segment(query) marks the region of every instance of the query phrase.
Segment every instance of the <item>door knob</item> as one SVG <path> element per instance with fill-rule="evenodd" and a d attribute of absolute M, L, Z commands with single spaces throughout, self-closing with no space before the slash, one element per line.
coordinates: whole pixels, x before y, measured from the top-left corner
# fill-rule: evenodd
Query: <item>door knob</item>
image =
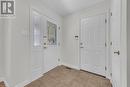
<path fill-rule="evenodd" d="M 120 55 L 120 51 L 118 51 L 116 52 L 113 53 L 116 54 Z"/>

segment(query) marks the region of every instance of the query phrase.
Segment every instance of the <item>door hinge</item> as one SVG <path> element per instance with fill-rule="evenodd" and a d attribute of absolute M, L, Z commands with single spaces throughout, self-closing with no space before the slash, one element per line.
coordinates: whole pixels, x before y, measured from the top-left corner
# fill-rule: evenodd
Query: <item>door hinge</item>
<path fill-rule="evenodd" d="M 113 15 L 111 11 L 110 15 L 112 16 Z"/>
<path fill-rule="evenodd" d="M 112 42 L 110 44 L 112 47 Z"/>
<path fill-rule="evenodd" d="M 111 78 L 112 77 L 112 73 L 110 73 Z"/>
<path fill-rule="evenodd" d="M 107 71 L 107 67 L 105 65 L 105 71 Z"/>
<path fill-rule="evenodd" d="M 59 29 L 60 31 L 60 26 Z"/>
<path fill-rule="evenodd" d="M 105 47 L 107 47 L 107 44 L 105 42 Z"/>
<path fill-rule="evenodd" d="M 105 19 L 105 23 L 107 23 L 107 19 Z"/>
<path fill-rule="evenodd" d="M 58 46 L 60 46 L 60 42 L 59 41 Z"/>

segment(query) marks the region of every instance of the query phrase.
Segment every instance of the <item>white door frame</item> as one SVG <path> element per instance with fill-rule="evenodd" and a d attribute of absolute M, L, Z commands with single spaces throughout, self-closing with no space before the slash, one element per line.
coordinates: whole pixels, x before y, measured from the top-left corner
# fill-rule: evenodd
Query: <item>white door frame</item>
<path fill-rule="evenodd" d="M 30 41 L 30 71 L 31 75 L 30 76 L 30 80 L 33 81 L 42 76 L 44 71 L 44 65 L 43 67 L 44 63 L 43 58 L 42 61 L 43 62 L 41 67 L 34 72 L 38 75 L 36 77 L 32 77 L 32 65 L 31 67 L 32 63 L 32 59 L 31 55 L 32 57 L 31 51 L 32 53 L 32 43 L 33 45 L 32 40 L 32 33 L 31 35 L 32 31 L 31 33 L 32 29 L 31 31 L 32 27 L 32 19 L 33 11 L 37 12 L 42 18 L 42 13 L 37 9 L 36 8 L 31 6 L 30 9 L 30 25 L 29 29 L 30 27 L 29 35 L 30 39 L 29 37 Z M 40 73 L 41 74 L 37 74 L 38 70 Z M 42 47 L 41 45 L 40 47 Z M 41 19 L 41 21 L 42 21 L 42 20 Z M 41 28 L 42 28 L 42 27 L 41 26 Z"/>
<path fill-rule="evenodd" d="M 127 0 L 121 0 L 121 87 L 127 87 Z"/>
<path fill-rule="evenodd" d="M 121 44 L 120 46 L 122 47 L 120 47 L 121 49 L 120 48 L 121 54 L 120 56 L 121 58 L 120 62 L 121 60 L 120 64 L 122 65 L 120 67 L 121 71 L 120 69 L 121 75 L 120 73 L 121 81 L 121 86 L 119 87 L 127 87 L 127 81 L 128 83 L 127 78 L 127 0 L 121 0 L 121 6 L 120 4 L 121 14 L 120 12 L 121 16 L 121 34 L 120 32 L 121 38 L 120 37 L 121 42 L 120 40 Z M 111 79 L 112 81 L 112 78 Z"/>
<path fill-rule="evenodd" d="M 110 10 L 109 10 L 106 12 L 102 13 L 91 16 L 88 16 L 88 17 L 80 19 L 80 29 L 79 33 L 80 31 L 79 37 L 80 35 L 79 46 L 79 51 L 80 49 L 79 53 L 79 57 L 80 55 L 79 60 L 79 69 L 81 69 L 81 51 L 80 47 L 81 37 L 81 21 L 84 19 L 88 18 L 89 17 L 93 17 L 94 16 L 103 14 L 106 15 L 107 22 L 106 25 L 106 46 L 107 44 L 106 51 L 106 60 L 105 58 L 106 62 L 106 66 L 107 70 L 106 71 L 106 76 L 105 74 L 106 78 L 112 79 L 111 78 L 110 74 L 111 76 L 111 65 L 108 64 L 110 64 L 109 60 L 110 62 L 109 52 L 110 54 Z M 105 23 L 105 20 L 104 21 Z M 104 43 L 104 45 L 105 45 L 105 44 Z M 109 68 L 109 66 L 110 66 L 110 67 Z"/>

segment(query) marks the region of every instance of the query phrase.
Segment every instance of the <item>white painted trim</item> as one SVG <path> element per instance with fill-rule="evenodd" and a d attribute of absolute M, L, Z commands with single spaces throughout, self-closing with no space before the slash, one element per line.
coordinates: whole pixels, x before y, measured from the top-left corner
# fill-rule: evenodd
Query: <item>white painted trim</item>
<path fill-rule="evenodd" d="M 77 66 L 75 66 L 70 64 L 64 63 L 59 64 L 62 65 L 75 69 L 79 70 L 81 69 Z"/>
<path fill-rule="evenodd" d="M 4 81 L 6 87 L 9 87 L 9 85 L 7 81 L 4 77 L 0 77 L 0 82 L 3 81 Z"/>
<path fill-rule="evenodd" d="M 6 77 L 10 77 L 11 75 L 11 62 L 12 64 L 11 55 L 11 50 L 12 38 L 11 40 L 12 36 L 11 34 L 13 34 L 11 32 L 13 31 L 9 28 L 12 27 L 12 22 L 13 21 L 9 20 L 5 23 L 7 23 L 6 29 L 7 28 L 6 32 L 5 43 L 5 52 L 4 50 L 5 54 L 5 62 L 6 60 L 5 65 L 5 73 Z"/>
<path fill-rule="evenodd" d="M 40 74 L 40 75 L 32 79 L 28 80 L 26 80 L 16 85 L 15 87 L 23 87 L 27 85 L 36 80 L 43 76 L 43 74 Z M 9 87 L 9 86 L 8 85 L 8 87 Z"/>
<path fill-rule="evenodd" d="M 27 80 L 23 81 L 23 82 L 16 85 L 15 87 L 23 87 L 30 83 L 30 81 L 28 80 Z"/>
<path fill-rule="evenodd" d="M 115 84 L 115 83 L 111 78 L 110 81 L 112 85 L 112 87 L 116 87 Z"/>
<path fill-rule="evenodd" d="M 43 71 L 44 73 L 43 66 L 42 64 L 42 66 L 34 70 L 32 70 L 33 67 L 31 67 L 31 77 L 31 81 L 33 81 L 37 79 L 42 76 L 43 76 Z M 43 16 L 42 12 L 37 9 L 33 7 L 30 7 L 30 31 L 31 33 L 32 24 L 31 19 L 32 21 L 32 17 L 34 11 L 35 12 L 42 18 L 42 14 Z M 32 45 L 30 45 L 30 50 L 32 50 Z M 30 32 L 30 37 L 32 37 L 32 36 Z M 32 62 L 32 54 L 31 56 L 31 60 Z M 35 77 L 32 77 L 33 74 L 33 76 L 36 75 Z M 31 43 L 29 44 L 32 44 L 32 40 Z M 29 63 L 31 64 L 31 62 Z M 43 64 L 43 62 L 41 63 Z M 30 52 L 30 54 L 31 54 L 31 53 Z"/>
<path fill-rule="evenodd" d="M 31 78 L 31 81 L 37 80 L 38 78 L 42 77 L 44 73 L 41 73 L 35 77 Z"/>
<path fill-rule="evenodd" d="M 127 87 L 127 0 L 120 0 L 122 1 L 121 4 L 121 87 Z"/>
<path fill-rule="evenodd" d="M 107 43 L 107 48 L 106 48 L 106 67 L 107 67 L 107 71 L 106 71 L 106 78 L 111 79 L 111 69 L 112 69 L 112 65 L 110 64 L 113 63 L 111 62 L 110 52 L 112 51 L 110 49 L 111 49 L 110 43 L 112 42 L 110 41 L 110 17 L 111 17 L 110 9 L 108 9 L 106 13 L 107 24 L 106 24 L 106 43 Z M 111 63 L 110 63 L 111 62 Z"/>
<path fill-rule="evenodd" d="M 121 75 L 121 86 L 119 87 L 127 87 L 127 0 L 121 0 L 121 8 L 120 6 L 121 10 L 121 14 L 120 12 L 121 16 L 121 61 L 120 59 L 121 63 L 120 61 L 121 64 L 120 69 L 121 67 L 120 73 L 121 71 L 120 77 Z M 111 77 L 111 82 L 113 86 L 113 87 L 117 87 L 115 82 L 114 82 L 112 78 Z"/>

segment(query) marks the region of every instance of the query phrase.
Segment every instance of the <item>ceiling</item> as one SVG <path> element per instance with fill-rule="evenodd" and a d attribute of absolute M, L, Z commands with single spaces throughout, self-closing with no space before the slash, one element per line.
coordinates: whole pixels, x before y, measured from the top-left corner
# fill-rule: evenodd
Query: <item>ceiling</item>
<path fill-rule="evenodd" d="M 95 4 L 104 0 L 42 0 L 44 5 L 49 8 L 61 15 L 64 16 L 71 13 L 78 11 L 87 7 Z"/>

